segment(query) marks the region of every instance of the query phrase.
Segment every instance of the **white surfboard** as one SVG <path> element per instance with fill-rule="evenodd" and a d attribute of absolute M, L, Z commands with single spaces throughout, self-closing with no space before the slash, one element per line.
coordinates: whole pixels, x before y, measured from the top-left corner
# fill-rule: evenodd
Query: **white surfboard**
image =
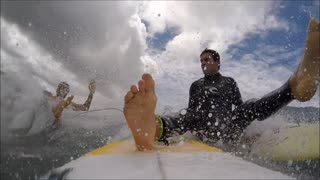
<path fill-rule="evenodd" d="M 152 151 L 138 152 L 135 148 L 133 140 L 124 140 L 111 143 L 93 151 L 54 170 L 44 177 L 53 179 L 58 177 L 66 179 L 294 179 L 279 172 L 273 171 L 268 169 L 246 161 L 238 157 L 236 157 L 217 148 L 211 147 L 196 141 L 188 140 L 174 145 L 166 146 L 158 146 Z"/>
<path fill-rule="evenodd" d="M 275 128 L 274 128 L 264 132 L 252 145 L 250 149 L 252 155 L 256 155 L 273 160 L 280 161 L 287 161 L 294 160 L 292 161 L 309 160 L 320 160 L 320 151 L 319 147 L 320 137 L 320 128 L 319 123 L 303 123 L 299 124 L 289 123 L 284 126 Z"/>

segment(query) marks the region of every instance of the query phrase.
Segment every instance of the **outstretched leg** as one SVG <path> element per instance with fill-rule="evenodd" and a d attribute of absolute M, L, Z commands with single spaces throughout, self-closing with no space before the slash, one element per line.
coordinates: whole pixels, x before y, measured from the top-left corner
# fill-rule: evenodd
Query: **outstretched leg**
<path fill-rule="evenodd" d="M 232 140 L 237 139 L 238 135 L 254 120 L 263 120 L 269 117 L 283 107 L 295 99 L 302 101 L 307 101 L 311 99 L 314 95 L 317 89 L 317 84 L 319 80 L 320 72 L 320 48 L 319 50 L 320 41 L 319 37 L 320 31 L 320 23 L 313 19 L 311 19 L 309 24 L 305 51 L 304 56 L 299 65 L 296 71 L 283 86 L 271 92 L 263 97 L 259 99 L 253 100 L 248 101 L 243 104 L 235 109 L 232 113 L 232 120 L 230 125 L 227 130 L 227 134 L 229 134 L 226 140 Z M 237 137 L 232 137 L 233 134 Z"/>
<path fill-rule="evenodd" d="M 151 150 L 153 147 L 156 130 L 155 113 L 157 98 L 155 94 L 155 83 L 150 74 L 143 74 L 142 79 L 138 83 L 138 89 L 134 84 L 125 96 L 124 113 L 126 120 L 131 131 L 136 144 L 138 150 L 144 150 L 146 149 Z"/>
<path fill-rule="evenodd" d="M 291 89 L 292 95 L 298 100 L 302 102 L 310 100 L 316 92 L 319 79 L 320 75 L 320 50 L 319 46 L 320 42 L 320 25 L 319 21 L 312 19 L 311 18 L 308 28 L 306 43 L 305 48 L 304 56 L 297 69 L 295 73 L 290 77 L 289 81 L 289 85 Z"/>

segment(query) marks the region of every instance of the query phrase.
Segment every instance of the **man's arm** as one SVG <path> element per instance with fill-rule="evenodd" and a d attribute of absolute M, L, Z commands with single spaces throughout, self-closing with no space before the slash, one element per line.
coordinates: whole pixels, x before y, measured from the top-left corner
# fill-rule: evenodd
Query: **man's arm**
<path fill-rule="evenodd" d="M 240 91 L 236 82 L 236 80 L 235 82 L 232 78 L 232 96 L 231 94 L 232 99 L 231 100 L 232 104 L 236 105 L 234 106 L 238 106 L 242 104 L 243 104 L 243 102 Z"/>
<path fill-rule="evenodd" d="M 93 99 L 93 95 L 95 92 L 96 86 L 94 81 L 90 82 L 90 83 L 88 87 L 90 92 L 87 99 L 84 104 L 77 104 L 73 102 L 71 104 L 73 110 L 76 111 L 88 111 L 91 105 L 92 99 Z"/>
<path fill-rule="evenodd" d="M 48 98 L 51 99 L 49 98 L 54 98 L 54 95 L 50 92 L 46 90 L 43 90 L 43 94 L 46 99 Z"/>
<path fill-rule="evenodd" d="M 91 105 L 91 104 L 93 97 L 93 93 L 89 93 L 88 97 L 84 104 L 77 104 L 73 102 L 71 102 L 72 110 L 77 111 L 88 111 Z"/>

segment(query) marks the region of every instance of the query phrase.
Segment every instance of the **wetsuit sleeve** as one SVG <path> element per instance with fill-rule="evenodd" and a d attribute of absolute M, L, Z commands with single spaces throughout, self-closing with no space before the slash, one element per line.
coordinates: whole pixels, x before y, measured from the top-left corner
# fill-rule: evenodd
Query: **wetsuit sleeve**
<path fill-rule="evenodd" d="M 88 97 L 84 104 L 77 104 L 72 102 L 71 105 L 72 106 L 72 110 L 77 111 L 88 111 L 90 107 L 93 97 L 93 93 L 90 93 L 88 96 Z"/>
<path fill-rule="evenodd" d="M 192 84 L 189 91 L 189 103 L 188 108 L 185 113 L 181 113 L 181 112 L 165 116 L 159 116 L 162 121 L 163 129 L 162 133 L 162 137 L 159 138 L 159 141 L 166 142 L 166 139 L 173 136 L 185 134 L 184 133 L 191 129 L 193 122 L 197 120 L 198 119 L 196 114 L 194 113 L 196 109 L 196 99 L 193 99 L 196 97 L 197 89 L 198 89 L 195 84 Z"/>
<path fill-rule="evenodd" d="M 197 105 L 196 104 L 197 101 L 196 96 L 197 92 L 197 88 L 195 83 L 193 83 L 190 88 L 189 92 L 189 96 L 188 109 L 190 109 L 195 110 Z"/>
<path fill-rule="evenodd" d="M 243 102 L 240 91 L 236 82 L 236 80 L 235 82 L 232 78 L 232 86 L 231 90 L 232 88 L 231 92 L 232 90 L 231 95 L 232 99 L 231 100 L 232 104 L 234 104 L 236 106 L 241 106 L 239 105 L 243 104 Z"/>

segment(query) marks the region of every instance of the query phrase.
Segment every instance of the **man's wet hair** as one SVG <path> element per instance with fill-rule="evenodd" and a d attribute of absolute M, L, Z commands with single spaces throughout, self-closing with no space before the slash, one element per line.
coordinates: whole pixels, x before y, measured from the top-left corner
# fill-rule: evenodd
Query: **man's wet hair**
<path fill-rule="evenodd" d="M 70 89 L 70 87 L 68 83 L 66 82 L 60 82 L 56 90 L 56 95 L 60 95 L 60 88 L 64 87 L 67 88 L 67 93 L 69 93 Z"/>
<path fill-rule="evenodd" d="M 201 52 L 200 56 L 206 53 L 210 53 L 215 62 L 217 62 L 219 66 L 218 67 L 220 70 L 220 56 L 218 52 L 214 50 L 206 48 L 206 49 Z"/>

